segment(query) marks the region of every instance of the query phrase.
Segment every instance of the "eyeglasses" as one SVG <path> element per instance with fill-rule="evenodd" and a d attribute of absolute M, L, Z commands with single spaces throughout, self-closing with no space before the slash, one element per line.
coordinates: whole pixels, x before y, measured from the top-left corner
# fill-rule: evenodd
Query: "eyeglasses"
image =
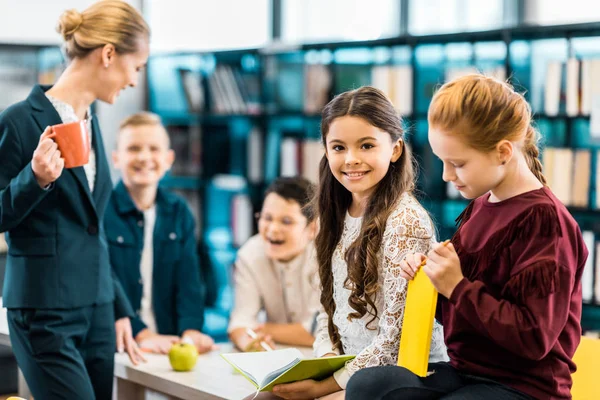
<path fill-rule="evenodd" d="M 297 224 L 299 222 L 289 217 L 285 217 L 278 219 L 276 219 L 269 215 L 263 215 L 262 213 L 258 212 L 254 214 L 259 224 L 270 224 L 276 222 L 285 227 L 291 227 Z"/>

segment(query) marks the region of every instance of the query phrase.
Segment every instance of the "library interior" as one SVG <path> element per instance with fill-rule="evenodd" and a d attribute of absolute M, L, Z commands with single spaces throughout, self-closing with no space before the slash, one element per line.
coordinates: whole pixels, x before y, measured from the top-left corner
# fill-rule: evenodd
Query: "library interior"
<path fill-rule="evenodd" d="M 600 399 L 600 225 L 600 3 L 581 0 L 109 0 L 0 0 L 0 400 L 11 399 L 382 399 Z"/>

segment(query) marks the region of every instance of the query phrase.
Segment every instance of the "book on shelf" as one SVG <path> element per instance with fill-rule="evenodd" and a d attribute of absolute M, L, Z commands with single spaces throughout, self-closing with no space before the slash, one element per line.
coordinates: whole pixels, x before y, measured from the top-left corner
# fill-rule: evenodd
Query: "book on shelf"
<path fill-rule="evenodd" d="M 575 58 L 570 58 L 566 63 L 566 114 L 569 116 L 577 116 L 580 112 L 580 76 L 581 64 L 579 60 Z"/>
<path fill-rule="evenodd" d="M 261 112 L 260 93 L 260 87 L 259 78 L 253 74 L 242 72 L 238 67 L 230 65 L 218 65 L 211 74 L 207 77 L 210 110 L 218 114 L 257 114 Z"/>
<path fill-rule="evenodd" d="M 188 111 L 192 113 L 201 113 L 204 109 L 205 100 L 202 81 L 204 80 L 201 72 L 181 68 L 179 71 L 181 82 L 188 106 Z"/>
<path fill-rule="evenodd" d="M 281 157 L 280 176 L 287 177 L 291 177 L 299 175 L 301 169 L 300 160 L 301 148 L 299 140 L 291 137 L 285 137 L 281 143 Z"/>
<path fill-rule="evenodd" d="M 371 85 L 383 91 L 394 105 L 401 116 L 410 115 L 413 111 L 412 107 L 413 89 L 413 68 L 409 65 L 378 65 L 371 68 Z"/>
<path fill-rule="evenodd" d="M 307 379 L 322 380 L 330 376 L 336 371 L 344 366 L 346 362 L 352 360 L 355 356 L 349 355 L 315 358 L 304 358 L 302 353 L 297 348 L 284 349 L 264 352 L 226 353 L 220 356 L 256 387 L 257 391 L 271 391 L 275 385 L 294 382 Z"/>
<path fill-rule="evenodd" d="M 171 175 L 190 176 L 199 176 L 202 168 L 202 158 L 201 139 L 202 133 L 201 126 L 168 126 L 167 129 L 171 143 L 171 147 L 175 154 L 175 159 L 171 168 Z"/>
<path fill-rule="evenodd" d="M 582 291 L 582 300 L 586 303 L 592 303 L 594 296 L 594 263 L 595 241 L 595 234 L 591 231 L 583 231 L 582 234 L 584 242 L 589 251 L 589 255 L 586 261 L 581 279 Z"/>
<path fill-rule="evenodd" d="M 585 89 L 590 93 L 585 95 L 584 99 L 586 100 L 586 107 L 590 107 L 588 111 L 590 116 L 590 133 L 591 137 L 596 138 L 600 137 L 600 59 L 594 59 L 590 60 L 585 60 L 590 63 L 589 72 L 590 70 L 590 75 L 588 79 L 589 83 L 589 90 L 586 86 L 581 89 Z"/>
<path fill-rule="evenodd" d="M 248 180 L 252 183 L 258 183 L 262 181 L 264 174 L 263 167 L 264 153 L 262 132 L 254 126 L 248 135 L 247 152 L 247 172 Z"/>
<path fill-rule="evenodd" d="M 320 161 L 324 153 L 321 142 L 315 139 L 302 140 L 288 136 L 281 141 L 280 176 L 302 176 L 314 183 L 318 182 L 319 167 Z"/>
<path fill-rule="evenodd" d="M 329 93 L 332 83 L 332 78 L 330 70 L 326 65 L 320 64 L 309 64 L 305 66 L 304 79 L 304 112 L 308 114 L 315 114 L 320 113 L 322 109 L 327 103 L 329 99 Z"/>
<path fill-rule="evenodd" d="M 587 208 L 589 205 L 589 194 L 591 174 L 591 152 L 586 149 L 579 149 L 574 151 L 574 160 L 573 181 L 571 201 L 571 205 L 576 207 Z"/>
<path fill-rule="evenodd" d="M 559 61 L 549 61 L 546 66 L 546 73 L 544 91 L 544 111 L 547 116 L 555 116 L 559 114 L 561 99 L 561 88 L 563 63 Z"/>
<path fill-rule="evenodd" d="M 250 198 L 247 194 L 237 194 L 232 198 L 231 215 L 231 225 L 233 236 L 233 245 L 236 247 L 240 247 L 254 234 L 253 223 L 253 207 Z"/>
<path fill-rule="evenodd" d="M 600 59 L 588 58 L 582 59 L 571 57 L 565 61 L 553 60 L 547 62 L 543 98 L 543 112 L 550 117 L 557 116 L 564 112 L 568 117 L 590 116 L 590 130 L 592 137 L 600 137 Z"/>
<path fill-rule="evenodd" d="M 585 208 L 589 207 L 591 171 L 591 151 L 587 149 L 555 148 L 545 148 L 542 155 L 543 171 L 548 185 L 556 196 L 564 205 Z"/>

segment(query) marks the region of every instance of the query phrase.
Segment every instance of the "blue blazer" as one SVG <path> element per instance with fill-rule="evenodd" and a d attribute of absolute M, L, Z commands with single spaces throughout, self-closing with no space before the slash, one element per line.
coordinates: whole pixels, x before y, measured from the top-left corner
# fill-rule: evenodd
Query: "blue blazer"
<path fill-rule="evenodd" d="M 195 224 L 193 216 L 184 200 L 174 194 L 159 188 L 156 199 L 156 218 L 153 239 L 152 306 L 159 334 L 181 335 L 187 329 L 202 330 L 204 314 L 204 287 L 201 281 L 195 234 Z M 109 244 L 111 264 L 131 304 L 137 313 L 131 320 L 134 337 L 146 326 L 139 316 L 144 283 L 141 278 L 140 265 L 144 241 L 144 216 L 136 207 L 123 183 L 119 181 L 114 190 L 107 208 L 104 222 Z"/>
<path fill-rule="evenodd" d="M 116 294 L 115 311 L 117 318 L 133 314 L 131 307 L 114 277 L 110 268 L 108 246 L 103 226 L 104 213 L 112 188 L 110 176 L 101 134 L 97 119 L 92 115 L 93 144 L 96 154 L 96 175 L 94 193 L 90 192 L 83 167 L 64 169 L 60 177 L 47 190 L 39 187 L 32 170 L 31 161 L 41 135 L 45 128 L 62 122 L 59 115 L 44 93 L 51 87 L 35 86 L 26 100 L 12 105 L 0 115 L 0 232 L 7 232 L 6 236 L 9 247 L 3 293 L 3 305 L 8 308 L 66 309 L 113 302 Z"/>

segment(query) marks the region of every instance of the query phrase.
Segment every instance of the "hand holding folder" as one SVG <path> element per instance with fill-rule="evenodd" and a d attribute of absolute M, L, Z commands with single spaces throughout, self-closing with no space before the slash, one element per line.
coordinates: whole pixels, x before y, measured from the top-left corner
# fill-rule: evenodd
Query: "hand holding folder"
<path fill-rule="evenodd" d="M 428 260 L 424 258 L 421 263 L 418 270 L 414 274 L 414 278 L 408 282 L 407 296 L 406 300 L 398 360 L 398 365 L 408 369 L 417 375 L 423 377 L 427 376 L 427 370 L 435 315 L 438 293 L 427 275 L 423 272 L 422 268 Z M 448 240 L 443 243 L 444 246 L 450 242 Z"/>

